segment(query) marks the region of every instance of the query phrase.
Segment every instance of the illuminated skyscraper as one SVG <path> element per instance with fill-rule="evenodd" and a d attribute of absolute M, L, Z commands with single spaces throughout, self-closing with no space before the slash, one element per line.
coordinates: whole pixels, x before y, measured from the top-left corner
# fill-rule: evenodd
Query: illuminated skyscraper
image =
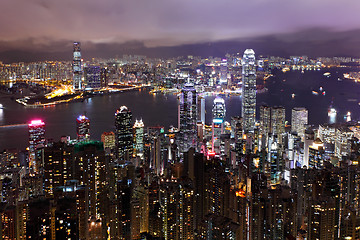
<path fill-rule="evenodd" d="M 134 154 L 142 158 L 143 157 L 144 147 L 144 125 L 142 120 L 136 120 L 134 125 L 133 128 L 134 146 Z"/>
<path fill-rule="evenodd" d="M 39 168 L 36 163 L 35 153 L 37 148 L 42 147 L 45 145 L 45 123 L 41 120 L 32 120 L 28 126 L 29 132 L 29 157 L 30 159 L 29 166 L 36 172 Z"/>
<path fill-rule="evenodd" d="M 128 160 L 132 156 L 133 148 L 132 122 L 132 114 L 130 110 L 125 106 L 121 106 L 119 110 L 115 113 L 115 137 L 116 151 L 118 159 L 119 160 Z"/>
<path fill-rule="evenodd" d="M 90 140 L 90 121 L 85 115 L 81 115 L 76 119 L 77 127 L 77 137 L 78 141 L 86 141 Z"/>
<path fill-rule="evenodd" d="M 283 133 L 285 133 L 285 108 L 281 106 L 276 106 L 278 107 L 272 107 L 271 110 L 271 130 L 272 134 L 277 135 L 280 140 Z"/>
<path fill-rule="evenodd" d="M 225 103 L 224 99 L 220 97 L 217 97 L 214 99 L 212 112 L 213 118 L 214 119 L 220 119 L 224 120 L 226 112 Z"/>
<path fill-rule="evenodd" d="M 265 105 L 261 105 L 263 106 L 260 106 L 260 125 L 262 133 L 266 138 L 270 132 L 271 126 L 271 114 L 270 107 Z"/>
<path fill-rule="evenodd" d="M 76 90 L 81 90 L 83 86 L 82 85 L 82 71 L 81 52 L 81 46 L 80 42 L 74 42 L 73 49 L 73 89 Z"/>
<path fill-rule="evenodd" d="M 227 71 L 228 73 L 227 60 L 225 59 L 223 59 L 220 66 L 220 84 L 226 84 L 227 82 Z"/>
<path fill-rule="evenodd" d="M 292 108 L 291 125 L 291 131 L 298 134 L 302 139 L 304 139 L 305 125 L 308 124 L 308 111 L 306 108 L 302 107 Z"/>
<path fill-rule="evenodd" d="M 197 94 L 195 89 L 192 84 L 186 84 L 182 90 L 180 96 L 179 116 L 180 130 L 180 138 L 179 140 L 180 152 L 186 152 L 192 147 L 196 147 L 197 129 Z"/>
<path fill-rule="evenodd" d="M 242 63 L 242 109 L 243 127 L 243 131 L 246 133 L 250 132 L 254 132 L 256 112 L 256 73 L 255 52 L 251 49 L 246 49 L 243 56 Z"/>
<path fill-rule="evenodd" d="M 221 152 L 220 151 L 219 147 L 220 143 L 220 137 L 221 135 L 224 131 L 224 120 L 226 111 L 225 107 L 225 103 L 224 99 L 220 97 L 217 97 L 214 99 L 212 113 L 213 118 L 212 123 L 212 151 L 214 151 L 217 153 Z"/>
<path fill-rule="evenodd" d="M 84 74 L 86 86 L 86 89 L 97 89 L 101 88 L 101 70 L 99 66 L 86 66 L 84 70 Z"/>

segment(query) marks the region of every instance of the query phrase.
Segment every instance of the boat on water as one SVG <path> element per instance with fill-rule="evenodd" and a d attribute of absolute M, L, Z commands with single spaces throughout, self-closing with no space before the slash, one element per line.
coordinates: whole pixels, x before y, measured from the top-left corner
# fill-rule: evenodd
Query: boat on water
<path fill-rule="evenodd" d="M 331 107 L 330 107 L 328 111 L 328 116 L 331 117 L 336 117 L 337 112 L 335 108 Z"/>
<path fill-rule="evenodd" d="M 291 68 L 286 67 L 282 69 L 282 73 L 283 71 L 284 73 L 291 70 L 289 69 Z"/>
<path fill-rule="evenodd" d="M 329 77 L 331 76 L 331 73 L 329 72 L 327 72 L 323 74 L 324 76 Z"/>
<path fill-rule="evenodd" d="M 313 90 L 312 93 L 314 95 L 319 95 L 319 93 L 318 92 Z"/>

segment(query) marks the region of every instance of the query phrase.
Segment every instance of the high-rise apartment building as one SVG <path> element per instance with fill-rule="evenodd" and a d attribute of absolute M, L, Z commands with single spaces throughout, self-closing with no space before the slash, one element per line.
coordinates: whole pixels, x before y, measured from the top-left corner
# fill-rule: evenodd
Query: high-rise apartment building
<path fill-rule="evenodd" d="M 80 42 L 74 42 L 73 47 L 73 89 L 76 90 L 80 90 L 83 88 L 82 83 L 82 70 L 81 51 L 81 46 Z"/>
<path fill-rule="evenodd" d="M 297 107 L 292 109 L 291 122 L 291 131 L 295 133 L 300 137 L 303 139 L 304 138 L 305 126 L 307 123 L 308 125 L 308 111 L 306 108 L 302 107 Z"/>
<path fill-rule="evenodd" d="M 192 147 L 196 147 L 197 132 L 197 94 L 195 89 L 192 84 L 186 84 L 183 88 L 180 95 L 179 116 L 180 138 L 179 140 L 180 152 L 186 152 Z"/>
<path fill-rule="evenodd" d="M 256 73 L 255 52 L 251 49 L 246 49 L 243 56 L 242 63 L 242 107 L 243 129 L 244 133 L 253 132 L 255 127 L 256 107 Z"/>
<path fill-rule="evenodd" d="M 115 136 L 114 132 L 104 132 L 101 136 L 101 142 L 103 142 L 104 148 L 104 150 L 110 149 L 110 150 L 115 148 Z"/>
<path fill-rule="evenodd" d="M 132 122 L 132 114 L 130 110 L 125 106 L 121 106 L 119 110 L 115 113 L 115 135 L 116 153 L 119 161 L 120 160 L 129 160 L 129 159 L 132 155 L 133 149 L 133 145 Z"/>

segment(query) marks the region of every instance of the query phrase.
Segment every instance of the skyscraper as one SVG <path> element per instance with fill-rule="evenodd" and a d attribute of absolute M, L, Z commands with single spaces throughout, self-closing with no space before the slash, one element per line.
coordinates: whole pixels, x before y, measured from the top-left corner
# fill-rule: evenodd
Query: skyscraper
<path fill-rule="evenodd" d="M 132 155 L 133 149 L 133 145 L 132 124 L 131 126 L 132 120 L 132 114 L 130 110 L 125 106 L 121 106 L 119 110 L 115 113 L 115 137 L 116 151 L 118 159 L 119 160 L 128 160 Z"/>
<path fill-rule="evenodd" d="M 256 73 L 255 52 L 251 49 L 246 49 L 243 56 L 242 63 L 242 107 L 243 129 L 244 133 L 254 132 L 256 112 Z"/>
<path fill-rule="evenodd" d="M 85 77 L 86 89 L 97 89 L 101 88 L 101 70 L 99 66 L 87 66 L 86 68 L 85 66 L 84 73 Z"/>
<path fill-rule="evenodd" d="M 291 131 L 298 134 L 302 139 L 304 138 L 305 126 L 307 123 L 308 125 L 308 111 L 306 108 L 302 107 L 297 107 L 292 109 L 291 124 Z"/>
<path fill-rule="evenodd" d="M 213 104 L 212 115 L 213 118 L 212 123 L 212 151 L 217 152 L 215 153 L 220 153 L 220 149 L 219 148 L 220 142 L 219 142 L 221 134 L 224 132 L 224 122 L 226 110 L 225 106 L 225 102 L 223 98 L 217 96 L 214 100 Z"/>
<path fill-rule="evenodd" d="M 45 123 L 41 120 L 32 120 L 28 126 L 29 132 L 29 160 L 30 158 L 29 166 L 36 172 L 39 168 L 39 166 L 37 166 L 35 154 L 37 148 L 42 147 L 44 147 L 45 143 Z"/>
<path fill-rule="evenodd" d="M 144 124 L 142 120 L 136 120 L 134 125 L 133 128 L 134 147 L 134 154 L 142 158 L 143 157 L 144 147 Z"/>
<path fill-rule="evenodd" d="M 73 47 L 73 89 L 76 90 L 81 90 L 83 86 L 82 85 L 82 72 L 81 53 L 81 46 L 80 42 L 74 42 Z"/>
<path fill-rule="evenodd" d="M 260 125 L 262 134 L 264 134 L 266 138 L 270 132 L 271 126 L 271 111 L 269 106 L 263 105 L 261 106 L 260 107 Z"/>
<path fill-rule="evenodd" d="M 180 95 L 179 117 L 180 127 L 180 137 L 179 142 L 180 152 L 186 152 L 192 147 L 196 147 L 196 143 L 197 133 L 196 134 L 197 127 L 196 122 L 197 124 L 197 94 L 195 89 L 192 84 L 186 84 L 183 88 Z"/>
<path fill-rule="evenodd" d="M 285 133 L 285 108 L 281 106 L 271 107 L 271 131 L 273 135 L 277 135 L 280 140 L 283 133 Z"/>
<path fill-rule="evenodd" d="M 213 118 L 214 119 L 220 119 L 224 120 L 226 112 L 225 103 L 224 99 L 220 97 L 217 97 L 214 99 L 212 112 Z"/>
<path fill-rule="evenodd" d="M 77 127 L 77 137 L 78 141 L 86 141 L 90 140 L 90 121 L 85 115 L 81 115 L 76 119 Z"/>

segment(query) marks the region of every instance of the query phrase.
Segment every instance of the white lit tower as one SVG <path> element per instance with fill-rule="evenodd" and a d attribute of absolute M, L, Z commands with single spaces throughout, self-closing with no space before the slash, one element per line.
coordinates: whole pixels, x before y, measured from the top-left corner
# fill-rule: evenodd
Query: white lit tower
<path fill-rule="evenodd" d="M 73 63 L 72 68 L 73 66 L 73 89 L 76 90 L 81 90 L 83 86 L 82 85 L 82 71 L 81 52 L 81 46 L 80 42 L 74 42 L 73 47 Z"/>
<path fill-rule="evenodd" d="M 255 127 L 256 105 L 256 71 L 255 52 L 251 49 L 246 49 L 243 56 L 242 63 L 242 107 L 243 129 L 244 133 L 253 133 Z"/>
<path fill-rule="evenodd" d="M 36 150 L 39 148 L 44 147 L 45 143 L 45 123 L 41 120 L 33 120 L 28 124 L 29 136 L 29 166 L 33 171 L 38 172 L 40 167 L 36 160 Z"/>
<path fill-rule="evenodd" d="M 142 120 L 137 120 L 136 118 L 133 128 L 133 133 L 134 151 L 134 155 L 136 156 L 140 156 L 138 157 L 143 158 L 144 146 L 144 124 Z"/>
<path fill-rule="evenodd" d="M 195 89 L 192 84 L 186 84 L 183 88 L 180 94 L 179 115 L 179 125 L 180 129 L 179 144 L 179 148 L 180 152 L 187 152 L 191 147 L 195 148 L 197 140 L 197 94 Z"/>
<path fill-rule="evenodd" d="M 130 110 L 125 106 L 121 106 L 119 110 L 115 113 L 115 137 L 116 153 L 119 161 L 120 160 L 129 160 L 132 155 L 133 150 L 133 146 L 132 121 L 132 114 Z"/>
<path fill-rule="evenodd" d="M 213 104 L 212 115 L 213 118 L 212 123 L 212 151 L 216 153 L 220 153 L 217 150 L 217 146 L 219 142 L 221 134 L 223 134 L 224 130 L 224 121 L 226 112 L 225 103 L 224 99 L 220 97 L 216 97 L 214 100 Z"/>

